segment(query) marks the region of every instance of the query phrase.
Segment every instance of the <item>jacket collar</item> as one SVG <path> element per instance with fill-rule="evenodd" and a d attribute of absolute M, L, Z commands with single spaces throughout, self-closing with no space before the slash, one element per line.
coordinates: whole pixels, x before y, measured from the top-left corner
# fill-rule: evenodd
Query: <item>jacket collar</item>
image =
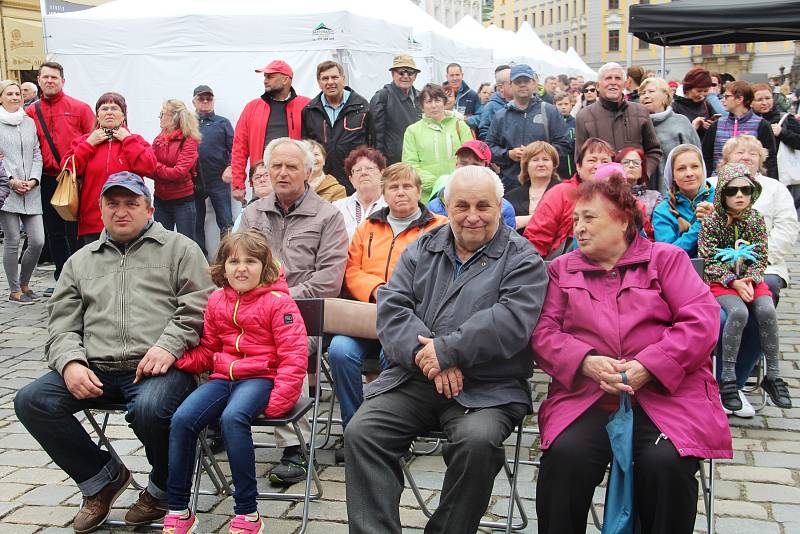
<path fill-rule="evenodd" d="M 284 215 L 274 206 L 277 199 L 274 192 L 267 196 L 259 200 L 254 204 L 259 211 L 276 213 L 283 218 L 294 215 L 311 216 L 315 216 L 318 212 L 321 205 L 325 202 L 309 187 L 306 192 L 302 201 L 291 213 Z"/>
<path fill-rule="evenodd" d="M 350 95 L 343 107 L 343 111 L 356 106 L 363 106 L 369 103 L 349 86 L 345 86 L 345 91 L 349 91 Z M 325 111 L 322 100 L 323 93 L 320 90 L 320 93 L 312 99 L 306 107 L 316 109 L 324 113 Z"/>
<path fill-rule="evenodd" d="M 167 231 L 160 223 L 153 221 L 149 228 L 140 236 L 135 239 L 126 246 L 129 251 L 136 244 L 145 240 L 152 240 L 162 245 L 166 243 L 167 235 Z M 109 239 L 108 232 L 104 230 L 101 234 L 98 240 L 85 246 L 91 252 L 98 252 L 103 246 L 108 246 L 118 250 Z"/>
<path fill-rule="evenodd" d="M 287 104 L 297 96 L 295 89 L 291 86 L 289 95 L 286 100 L 282 101 Z M 261 99 L 268 104 L 271 102 L 276 101 L 270 97 L 266 91 L 261 95 Z"/>
<path fill-rule="evenodd" d="M 648 263 L 651 259 L 653 243 L 638 234 L 637 236 L 616 264 L 615 268 L 627 266 L 642 263 Z M 592 271 L 606 271 L 603 267 L 591 261 L 579 250 L 571 251 L 567 256 L 567 269 L 569 272 Z"/>
<path fill-rule="evenodd" d="M 418 205 L 421 212 L 420 216 L 410 224 L 407 228 L 423 227 L 433 219 L 433 215 L 423 203 L 419 202 Z M 388 224 L 389 207 L 387 206 L 375 212 L 374 212 L 367 217 L 367 220 Z"/>
<path fill-rule="evenodd" d="M 619 112 L 623 111 L 627 108 L 628 104 L 626 100 L 622 100 L 618 102 L 614 102 L 604 98 L 598 96 L 598 101 L 603 109 L 614 112 Z"/>
<path fill-rule="evenodd" d="M 538 94 L 534 93 L 531 98 L 530 102 L 526 108 L 522 109 L 516 106 L 515 102 L 513 99 L 506 103 L 505 106 L 508 110 L 515 112 L 521 113 L 525 113 L 530 111 L 542 101 Z"/>
<path fill-rule="evenodd" d="M 426 246 L 427 250 L 434 252 L 444 252 L 448 254 L 452 254 L 454 249 L 454 242 L 451 224 L 446 224 L 430 233 L 432 236 Z M 483 253 L 492 258 L 497 258 L 501 257 L 509 240 L 510 230 L 501 220 L 496 233 L 488 243 L 484 245 Z"/>

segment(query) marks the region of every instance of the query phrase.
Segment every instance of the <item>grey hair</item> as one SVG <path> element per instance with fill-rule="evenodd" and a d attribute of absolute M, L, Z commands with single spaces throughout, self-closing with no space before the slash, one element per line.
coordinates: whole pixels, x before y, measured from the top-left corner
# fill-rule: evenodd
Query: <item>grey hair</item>
<path fill-rule="evenodd" d="M 598 79 L 602 78 L 606 72 L 616 70 L 622 71 L 623 79 L 626 75 L 626 71 L 619 63 L 613 62 L 608 62 L 601 66 L 598 70 Z"/>
<path fill-rule="evenodd" d="M 491 179 L 494 184 L 498 203 L 502 204 L 502 200 L 504 195 L 504 186 L 499 176 L 491 168 L 475 165 L 470 165 L 456 169 L 445 187 L 444 194 L 445 204 L 449 200 L 451 192 L 451 187 L 453 183 L 458 177 L 475 178 Z"/>
<path fill-rule="evenodd" d="M 269 168 L 269 160 L 270 162 L 272 152 L 278 147 L 285 144 L 290 144 L 301 150 L 303 154 L 305 172 L 310 173 L 315 165 L 315 158 L 310 144 L 305 141 L 297 140 L 286 137 L 281 137 L 273 140 L 266 146 L 263 157 L 265 167 Z"/>

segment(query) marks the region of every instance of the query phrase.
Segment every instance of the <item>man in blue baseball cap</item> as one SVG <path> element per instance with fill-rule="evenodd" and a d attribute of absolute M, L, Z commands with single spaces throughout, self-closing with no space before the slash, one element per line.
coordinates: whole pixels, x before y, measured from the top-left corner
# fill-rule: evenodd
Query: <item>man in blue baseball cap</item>
<path fill-rule="evenodd" d="M 506 193 L 520 186 L 519 178 L 520 164 L 525 146 L 535 141 L 545 141 L 554 146 L 562 157 L 569 151 L 570 143 L 566 124 L 555 106 L 545 102 L 539 97 L 536 72 L 527 64 L 516 64 L 511 69 L 510 77 L 513 100 L 502 109 L 497 111 L 491 124 L 486 140 L 491 149 L 493 156 L 492 161 L 501 168 L 500 174 Z"/>
<path fill-rule="evenodd" d="M 105 229 L 99 239 L 81 248 L 67 260 L 49 304 L 48 339 L 44 350 L 52 371 L 20 390 L 14 401 L 17 417 L 48 454 L 77 484 L 83 495 L 83 503 L 74 520 L 73 529 L 78 534 L 95 531 L 108 516 L 111 507 L 132 481 L 130 471 L 92 440 L 74 414 L 92 406 L 97 408 L 122 403 L 126 404 L 126 420 L 143 444 L 152 469 L 147 486 L 124 517 L 129 525 L 145 525 L 165 516 L 169 426 L 173 412 L 195 387 L 195 378 L 172 367 L 185 350 L 198 344 L 208 295 L 213 288 L 204 256 L 196 242 L 153 221 L 152 193 L 139 175 L 123 172 L 111 175 L 101 189 L 100 210 Z"/>

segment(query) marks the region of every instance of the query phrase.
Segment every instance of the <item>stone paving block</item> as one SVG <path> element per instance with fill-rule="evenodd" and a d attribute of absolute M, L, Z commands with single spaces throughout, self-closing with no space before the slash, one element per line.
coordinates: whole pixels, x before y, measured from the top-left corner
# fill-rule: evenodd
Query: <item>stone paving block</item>
<path fill-rule="evenodd" d="M 336 466 L 325 466 L 321 471 L 319 475 L 322 480 L 327 480 L 339 482 L 345 482 L 345 471 L 344 467 Z"/>
<path fill-rule="evenodd" d="M 0 502 L 0 518 L 1 518 L 22 505 L 16 501 L 14 502 Z"/>
<path fill-rule="evenodd" d="M 778 484 L 793 485 L 795 482 L 790 469 L 747 466 L 739 466 L 727 465 L 718 467 L 718 471 L 720 478 L 730 480 L 738 480 L 756 482 L 769 482 Z"/>
<path fill-rule="evenodd" d="M 783 452 L 789 453 L 800 454 L 800 442 L 796 441 L 777 441 L 775 442 L 767 442 L 766 447 L 768 451 Z"/>
<path fill-rule="evenodd" d="M 0 502 L 9 502 L 14 500 L 34 487 L 34 486 L 26 484 L 10 483 L 0 482 Z"/>
<path fill-rule="evenodd" d="M 30 525 L 8 524 L 0 523 L 0 534 L 31 534 L 35 533 L 40 530 L 40 525 Z"/>
<path fill-rule="evenodd" d="M 756 483 L 744 483 L 747 500 L 758 502 L 798 503 L 800 503 L 800 487 L 777 486 L 772 484 Z"/>
<path fill-rule="evenodd" d="M 771 507 L 773 516 L 776 520 L 783 523 L 792 522 L 800 524 L 800 504 L 786 504 L 774 503 Z M 800 530 L 796 531 L 790 531 L 793 532 L 800 532 Z M 791 532 L 787 530 L 786 532 Z"/>
<path fill-rule="evenodd" d="M 800 430 L 800 419 L 791 419 L 783 417 L 771 417 L 767 419 L 767 423 L 769 427 L 774 429 L 793 430 Z"/>
<path fill-rule="evenodd" d="M 721 500 L 717 498 L 715 501 L 715 510 L 717 515 L 722 516 L 736 516 L 757 519 L 768 519 L 768 514 L 766 509 L 763 505 L 742 501 Z"/>
<path fill-rule="evenodd" d="M 38 505 L 42 506 L 55 505 L 62 503 L 70 497 L 78 493 L 78 488 L 74 486 L 68 486 L 53 484 L 45 484 L 47 485 L 38 486 L 30 491 L 20 496 L 17 500 L 27 505 Z"/>
<path fill-rule="evenodd" d="M 348 527 L 346 523 L 320 522 L 310 524 L 307 530 L 308 534 L 348 534 Z"/>
<path fill-rule="evenodd" d="M 716 520 L 716 529 L 718 533 L 729 534 L 780 534 L 780 528 L 776 523 L 768 521 L 760 521 L 751 519 L 722 517 Z"/>
<path fill-rule="evenodd" d="M 45 452 L 40 450 L 34 451 L 8 450 L 0 454 L 0 465 L 19 467 L 42 467 L 52 462 L 50 458 Z"/>
<path fill-rule="evenodd" d="M 347 515 L 346 508 L 341 502 L 325 501 L 315 501 L 310 504 L 309 509 L 309 517 L 318 520 L 345 522 L 347 521 Z M 288 511 L 284 517 L 289 519 L 296 518 L 302 518 L 303 510 L 303 503 L 299 503 Z"/>
<path fill-rule="evenodd" d="M 32 436 L 24 434 L 11 434 L 0 439 L 0 448 L 5 449 L 11 449 L 34 450 L 41 451 L 41 446 Z"/>
<path fill-rule="evenodd" d="M 778 441 L 782 440 L 787 441 L 800 441 L 800 433 L 781 430 L 746 429 L 747 437 L 752 438 L 770 441 L 774 440 Z M 800 418 L 800 411 L 798 416 Z"/>
<path fill-rule="evenodd" d="M 752 452 L 755 464 L 768 467 L 779 467 L 795 469 L 800 469 L 800 455 L 776 452 Z"/>
<path fill-rule="evenodd" d="M 71 523 L 77 510 L 72 507 L 58 506 L 25 506 L 13 512 L 2 520 L 5 522 L 10 523 L 32 524 L 64 527 Z"/>

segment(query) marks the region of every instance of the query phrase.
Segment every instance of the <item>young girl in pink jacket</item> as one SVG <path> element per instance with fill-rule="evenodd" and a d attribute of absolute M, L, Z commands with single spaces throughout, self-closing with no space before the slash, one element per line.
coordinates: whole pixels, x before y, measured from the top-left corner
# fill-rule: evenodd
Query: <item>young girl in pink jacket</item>
<path fill-rule="evenodd" d="M 211 270 L 212 279 L 221 288 L 210 295 L 204 319 L 204 332 L 199 345 L 185 353 L 175 364 L 178 368 L 191 373 L 211 372 L 209 381 L 198 388 L 182 404 L 172 417 L 169 450 L 169 470 L 167 486 L 169 511 L 164 521 L 163 534 L 190 534 L 198 531 L 196 517 L 188 510 L 196 443 L 200 432 L 212 421 L 219 418 L 234 485 L 235 516 L 230 523 L 229 533 L 260 534 L 264 532 L 264 523 L 257 510 L 257 492 L 251 424 L 261 414 L 271 417 L 281 416 L 291 409 L 299 397 L 307 367 L 307 336 L 305 326 L 296 304 L 291 297 L 279 264 L 273 258 L 266 239 L 255 230 L 228 235 L 222 242 Z"/>

